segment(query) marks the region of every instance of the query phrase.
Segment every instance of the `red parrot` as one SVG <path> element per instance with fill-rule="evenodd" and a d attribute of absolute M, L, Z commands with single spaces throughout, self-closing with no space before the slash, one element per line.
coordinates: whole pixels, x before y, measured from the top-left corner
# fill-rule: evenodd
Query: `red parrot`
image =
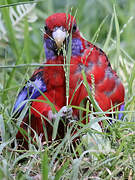
<path fill-rule="evenodd" d="M 68 53 L 69 48 L 70 36 L 72 41 L 71 46 L 70 72 L 69 81 L 69 102 L 71 102 L 71 105 L 79 106 L 83 99 L 87 98 L 88 94 L 85 86 L 83 82 L 82 70 L 84 70 L 91 91 L 91 74 L 93 74 L 95 82 L 95 98 L 100 107 L 104 111 L 109 110 L 112 106 L 119 105 L 119 110 L 124 110 L 124 87 L 116 73 L 112 68 L 108 59 L 105 53 L 99 48 L 89 42 L 82 37 L 80 33 L 74 17 L 69 14 L 61 13 L 57 13 L 48 17 L 45 21 L 44 45 L 46 60 L 45 66 L 39 67 L 34 73 L 30 79 L 25 85 L 19 94 L 15 103 L 13 111 L 14 117 L 18 117 L 18 116 L 23 110 L 26 106 L 26 102 L 29 101 L 30 103 L 30 113 L 27 111 L 23 120 L 20 127 L 27 131 L 29 125 L 39 135 L 44 134 L 43 121 L 47 131 L 48 140 L 52 141 L 52 127 L 53 119 L 55 116 L 52 111 L 51 105 L 48 102 L 48 100 L 53 104 L 57 111 L 66 106 L 66 83 L 64 66 L 64 61 L 66 60 L 65 53 Z M 58 131 L 58 137 L 64 137 L 64 125 L 60 120 Z M 73 118 L 76 117 L 79 119 L 79 115 L 77 110 L 73 109 Z M 17 139 L 23 139 L 23 136 L 19 130 L 17 134 Z M 33 137 L 35 133 L 31 132 L 31 136 Z M 121 118 L 122 114 L 120 112 L 119 117 Z M 43 135 L 43 141 L 45 140 L 45 136 Z M 63 108 L 63 118 L 64 116 L 64 110 Z M 71 108 L 69 114 L 71 113 Z"/>

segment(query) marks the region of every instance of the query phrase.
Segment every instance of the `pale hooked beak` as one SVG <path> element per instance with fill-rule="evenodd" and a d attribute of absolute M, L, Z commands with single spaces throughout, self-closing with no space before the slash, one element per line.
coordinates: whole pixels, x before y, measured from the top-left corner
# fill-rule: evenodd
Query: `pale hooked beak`
<path fill-rule="evenodd" d="M 58 49 L 60 49 L 66 37 L 66 31 L 60 27 L 58 27 L 52 34 L 52 36 L 54 39 L 56 43 Z"/>

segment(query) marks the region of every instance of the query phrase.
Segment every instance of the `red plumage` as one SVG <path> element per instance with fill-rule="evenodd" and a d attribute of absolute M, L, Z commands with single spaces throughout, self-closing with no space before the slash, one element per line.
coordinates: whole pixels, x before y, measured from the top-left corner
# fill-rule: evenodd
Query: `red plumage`
<path fill-rule="evenodd" d="M 42 132 L 44 134 L 42 122 L 41 115 L 44 115 L 51 123 L 53 118 L 52 110 L 50 105 L 46 103 L 46 99 L 43 94 L 53 103 L 58 112 L 62 107 L 66 105 L 66 87 L 65 72 L 63 67 L 64 61 L 63 50 L 68 51 L 69 38 L 72 32 L 72 45 L 71 49 L 72 51 L 70 64 L 69 93 L 69 103 L 72 98 L 71 105 L 79 106 L 82 100 L 88 96 L 87 91 L 83 83 L 83 77 L 81 71 L 84 70 L 91 90 L 91 74 L 93 74 L 95 82 L 95 98 L 102 110 L 105 111 L 109 110 L 112 106 L 124 103 L 124 88 L 119 78 L 114 70 L 113 71 L 107 57 L 103 51 L 94 45 L 82 38 L 73 16 L 62 13 L 57 13 L 46 18 L 45 24 L 44 45 L 47 62 L 44 64 L 49 65 L 55 65 L 51 66 L 41 67 L 36 70 L 29 82 L 27 82 L 25 86 L 19 94 L 17 100 L 15 104 L 14 111 L 20 113 L 23 109 L 25 105 L 18 110 L 16 110 L 20 103 L 25 100 L 30 99 L 42 100 L 42 102 L 37 101 L 31 102 L 31 126 L 37 133 L 39 136 Z M 45 125 L 47 128 L 48 139 L 51 140 L 52 138 L 52 128 L 48 121 L 43 117 Z M 28 113 L 27 113 L 21 125 L 22 129 L 27 129 L 27 125 L 29 124 L 29 117 Z M 60 137 L 64 137 L 63 130 L 64 126 L 60 122 L 58 133 Z M 24 138 L 19 131 L 16 138 L 21 139 Z M 73 110 L 73 117 L 79 113 L 75 110 Z M 80 85 L 74 95 L 74 91 L 80 82 Z M 28 97 L 28 92 L 29 90 L 30 97 Z M 31 136 L 34 136 L 33 132 Z M 45 138 L 43 135 L 43 141 Z M 73 93 L 74 96 L 72 100 Z"/>

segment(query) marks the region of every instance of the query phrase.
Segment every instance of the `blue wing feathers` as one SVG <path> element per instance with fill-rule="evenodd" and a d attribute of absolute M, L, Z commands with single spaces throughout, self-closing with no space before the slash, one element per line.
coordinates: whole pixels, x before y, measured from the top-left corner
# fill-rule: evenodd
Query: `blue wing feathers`
<path fill-rule="evenodd" d="M 35 99 L 39 96 L 41 95 L 40 91 L 44 93 L 45 92 L 47 91 L 46 85 L 43 79 L 43 71 L 40 71 L 38 72 L 32 76 L 30 80 L 26 82 L 25 86 L 23 88 L 20 92 L 18 96 L 14 106 L 13 111 L 14 112 L 22 102 L 28 99 Z M 21 112 L 26 104 L 25 102 L 19 109 L 18 112 Z"/>
<path fill-rule="evenodd" d="M 122 104 L 120 107 L 120 111 L 124 111 L 125 105 L 126 104 Z M 122 119 L 123 115 L 123 113 L 119 113 L 118 118 L 120 121 Z"/>

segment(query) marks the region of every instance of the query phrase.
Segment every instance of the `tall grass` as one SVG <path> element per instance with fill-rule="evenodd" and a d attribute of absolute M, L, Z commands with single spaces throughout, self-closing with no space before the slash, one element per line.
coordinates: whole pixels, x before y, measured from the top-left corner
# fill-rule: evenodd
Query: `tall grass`
<path fill-rule="evenodd" d="M 134 13 L 135 5 L 134 0 L 105 1 L 95 0 L 97 1 L 81 0 L 71 0 L 66 2 L 61 0 L 57 1 L 48 0 L 38 2 L 34 10 L 29 15 L 33 17 L 33 13 L 37 15 L 38 19 L 33 23 L 28 22 L 28 14 L 21 21 L 21 38 L 16 38 L 17 31 L 15 26 L 13 26 L 9 15 L 9 8 L 18 6 L 22 3 L 11 1 L 3 0 L 0 6 L 0 10 L 5 27 L 7 31 L 6 36 L 8 42 L 0 38 L 0 131 L 2 139 L 0 146 L 0 179 L 58 179 L 134 179 L 135 165 L 135 149 L 134 145 L 135 141 L 135 95 L 134 90 L 135 86 L 134 82 L 135 76 L 135 53 L 134 28 L 135 24 Z M 17 130 L 12 119 L 11 114 L 18 91 L 23 87 L 25 80 L 28 80 L 35 68 L 35 66 L 39 66 L 44 60 L 43 39 L 43 35 L 40 30 L 44 24 L 44 19 L 51 14 L 55 12 L 64 12 L 72 7 L 73 14 L 77 11 L 76 17 L 80 30 L 88 40 L 93 42 L 100 47 L 104 49 L 108 56 L 112 65 L 118 73 L 124 84 L 126 92 L 125 103 L 125 108 L 123 121 L 119 121 L 113 118 L 112 119 L 115 123 L 109 126 L 103 113 L 93 99 L 93 103 L 97 110 L 97 119 L 92 111 L 90 115 L 91 122 L 85 125 L 80 122 L 73 122 L 71 126 L 67 127 L 67 131 L 64 139 L 58 141 L 54 140 L 51 144 L 47 143 L 43 146 L 40 141 L 40 137 L 37 137 L 38 149 L 34 144 L 30 144 L 29 150 L 18 150 L 16 145 L 12 149 L 11 144 L 15 139 L 15 135 Z M 109 131 L 100 132 L 100 127 L 94 127 L 94 122 L 98 122 L 103 120 L 104 126 Z M 85 107 L 75 107 L 81 110 L 85 110 L 87 115 L 89 111 L 89 104 Z M 80 138 L 74 149 L 73 141 L 78 135 Z M 78 132 L 71 136 L 73 128 Z M 54 131 L 54 137 L 56 137 L 57 127 Z M 87 82 L 83 73 L 86 86 L 87 88 Z M 29 1 L 25 3 L 33 3 Z M 22 119 L 24 114 L 22 112 Z M 77 129 L 79 125 L 81 128 Z"/>

